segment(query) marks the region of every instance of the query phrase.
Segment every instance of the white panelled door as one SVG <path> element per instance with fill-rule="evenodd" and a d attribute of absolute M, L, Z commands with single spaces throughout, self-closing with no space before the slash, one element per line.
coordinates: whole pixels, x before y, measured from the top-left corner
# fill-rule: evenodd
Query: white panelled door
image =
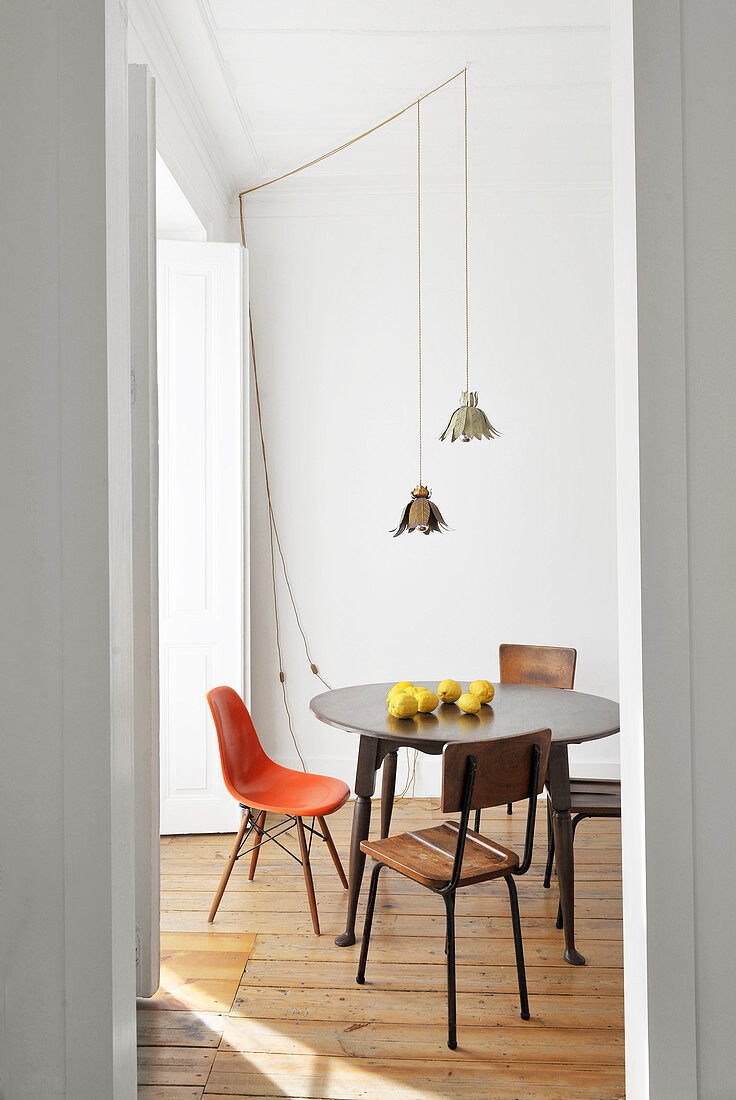
<path fill-rule="evenodd" d="M 247 394 L 243 372 L 244 355 L 245 251 L 237 244 L 163 241 L 158 244 L 158 362 L 160 438 L 159 463 L 160 677 L 161 719 L 161 833 L 234 831 L 240 813 L 222 780 L 215 730 L 206 700 L 206 691 L 223 683 L 244 694 L 245 583 L 244 570 L 245 447 L 243 441 Z"/>

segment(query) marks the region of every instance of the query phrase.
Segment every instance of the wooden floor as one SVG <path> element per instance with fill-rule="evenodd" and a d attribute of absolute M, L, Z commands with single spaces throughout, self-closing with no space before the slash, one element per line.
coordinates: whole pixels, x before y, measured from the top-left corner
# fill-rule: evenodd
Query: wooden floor
<path fill-rule="evenodd" d="M 207 913 L 233 839 L 230 835 L 162 838 L 162 980 L 156 997 L 139 1003 L 139 1097 L 148 1100 L 223 1100 L 227 1097 L 309 1098 L 315 1100 L 423 1100 L 461 1097 L 465 1100 L 616 1100 L 624 1096 L 620 836 L 618 821 L 586 821 L 579 827 L 575 844 L 577 944 L 589 960 L 585 968 L 570 967 L 562 961 L 562 935 L 554 926 L 558 892 L 542 888 L 546 838 L 545 814 L 540 813 L 535 863 L 526 877 L 518 880 L 532 1019 L 520 1020 L 507 892 L 502 883 L 469 888 L 457 895 L 459 1049 L 447 1050 L 444 950 L 444 909 L 441 900 L 390 871 L 382 876 L 365 987 L 355 984 L 358 947 L 337 949 L 332 938 L 343 929 L 345 897 L 323 843 L 313 850 L 313 866 L 323 935 L 313 936 L 300 867 L 272 844 L 263 849 L 254 882 L 247 883 L 247 858 L 237 863 L 214 925 L 206 925 Z M 524 814 L 521 805 L 512 819 L 501 811 L 485 811 L 482 832 L 522 851 Z M 395 808 L 392 833 L 442 821 L 429 800 L 401 800 Z M 351 804 L 329 820 L 346 868 Z"/>

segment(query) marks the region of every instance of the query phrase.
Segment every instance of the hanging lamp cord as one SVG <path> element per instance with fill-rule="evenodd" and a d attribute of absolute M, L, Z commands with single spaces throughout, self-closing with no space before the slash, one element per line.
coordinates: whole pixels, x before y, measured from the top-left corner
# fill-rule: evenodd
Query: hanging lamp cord
<path fill-rule="evenodd" d="M 241 201 L 244 196 L 279 182 L 312 167 L 341 152 L 407 113 L 423 100 L 439 91 L 467 72 L 467 66 L 425 93 L 412 102 L 375 125 L 338 146 L 296 168 L 277 177 L 241 191 L 238 196 Z"/>
<path fill-rule="evenodd" d="M 339 146 L 280 176 L 238 192 L 241 245 L 247 248 L 243 200 L 245 196 L 270 186 L 310 168 L 346 149 L 417 107 L 417 170 L 418 308 L 419 483 L 422 484 L 422 340 L 421 265 L 421 128 L 420 105 L 423 100 L 436 93 L 463 75 L 464 81 L 465 127 L 465 243 L 466 273 L 466 386 L 468 369 L 468 174 L 467 149 L 467 65 L 465 67 L 400 110 Z M 256 404 L 269 522 L 270 569 L 279 675 L 289 731 L 303 770 L 307 770 L 294 730 L 287 694 L 281 642 L 276 573 L 276 552 L 279 557 L 284 579 L 296 624 L 303 641 L 306 656 L 312 672 L 329 691 L 332 687 L 322 676 L 312 658 L 306 634 L 302 625 L 292 588 L 273 508 L 264 435 L 252 312 L 249 304 L 249 337 Z M 413 785 L 417 756 L 415 751 L 414 765 L 409 774 L 406 786 Z"/>
<path fill-rule="evenodd" d="M 416 99 L 409 104 L 360 134 L 319 156 L 281 175 L 240 191 L 238 195 L 241 236 L 241 242 L 245 247 L 245 232 L 243 200 L 245 196 L 278 183 L 310 168 L 341 152 L 367 137 L 407 113 L 424 100 L 438 92 L 456 80 L 463 76 L 467 86 L 467 66 L 460 70 Z"/>
<path fill-rule="evenodd" d="M 421 247 L 422 237 L 421 206 L 421 128 L 420 101 L 417 101 L 416 107 L 417 117 L 417 262 L 418 284 L 417 294 L 418 316 L 418 426 L 419 448 L 419 485 L 423 485 L 422 480 L 422 292 Z"/>
<path fill-rule="evenodd" d="M 465 324 L 466 350 L 466 392 L 469 392 L 469 224 L 468 201 L 468 94 L 467 79 L 467 67 L 463 70 L 464 96 L 464 194 L 465 216 Z"/>

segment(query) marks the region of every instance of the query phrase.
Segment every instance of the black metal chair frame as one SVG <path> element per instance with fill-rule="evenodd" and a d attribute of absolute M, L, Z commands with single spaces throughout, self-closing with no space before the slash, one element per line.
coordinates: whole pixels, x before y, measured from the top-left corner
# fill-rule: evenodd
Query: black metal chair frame
<path fill-rule="evenodd" d="M 467 763 L 461 814 L 451 878 L 443 887 L 425 887 L 444 898 L 446 910 L 446 932 L 445 951 L 447 958 L 448 1019 L 448 1047 L 452 1050 L 457 1048 L 455 938 L 455 897 L 461 874 L 477 767 L 477 758 L 469 755 Z M 516 870 L 503 876 L 508 889 L 513 930 L 522 1020 L 530 1019 L 518 896 L 514 878 L 528 872 L 532 860 L 541 752 L 539 745 L 534 745 L 533 749 L 524 855 Z M 379 876 L 385 864 L 377 861 L 371 875 L 361 950 L 356 982 L 362 985 L 365 981 L 365 975 Z"/>

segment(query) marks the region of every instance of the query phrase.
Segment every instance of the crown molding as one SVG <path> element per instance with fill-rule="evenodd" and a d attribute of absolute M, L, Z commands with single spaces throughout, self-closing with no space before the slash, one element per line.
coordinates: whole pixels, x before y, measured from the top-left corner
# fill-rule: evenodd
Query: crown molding
<path fill-rule="evenodd" d="M 382 217 L 408 211 L 415 217 L 416 189 L 404 186 L 369 188 L 357 184 L 352 187 L 323 186 L 306 189 L 279 187 L 255 193 L 244 201 L 245 222 L 266 218 L 331 217 Z M 528 214 L 537 211 L 562 217 L 574 216 L 584 218 L 610 217 L 612 212 L 612 184 L 608 183 L 568 186 L 547 185 L 509 186 L 486 186 L 473 188 L 471 199 L 471 214 L 488 214 L 494 209 L 510 213 L 517 211 Z M 424 196 L 446 196 L 459 204 L 463 190 L 458 187 L 428 187 L 423 189 Z M 237 219 L 237 206 L 231 208 L 231 216 Z M 483 210 L 478 209 L 483 200 Z"/>
<path fill-rule="evenodd" d="M 193 136 L 203 165 L 223 203 L 227 205 L 237 186 L 227 157 L 220 143 L 214 135 L 205 109 L 180 54 L 171 30 L 156 0 L 128 0 L 128 21 L 146 51 L 148 63 L 158 84 L 164 85 L 182 122 Z"/>
<path fill-rule="evenodd" d="M 209 0 L 196 0 L 202 21 L 207 33 L 213 55 L 216 61 L 231 100 L 234 113 L 239 120 L 242 132 L 258 173 L 264 177 L 267 173 L 267 166 L 264 158 L 258 149 L 255 140 L 251 123 L 241 106 L 232 76 L 222 53 L 217 35 L 216 25 Z"/>

